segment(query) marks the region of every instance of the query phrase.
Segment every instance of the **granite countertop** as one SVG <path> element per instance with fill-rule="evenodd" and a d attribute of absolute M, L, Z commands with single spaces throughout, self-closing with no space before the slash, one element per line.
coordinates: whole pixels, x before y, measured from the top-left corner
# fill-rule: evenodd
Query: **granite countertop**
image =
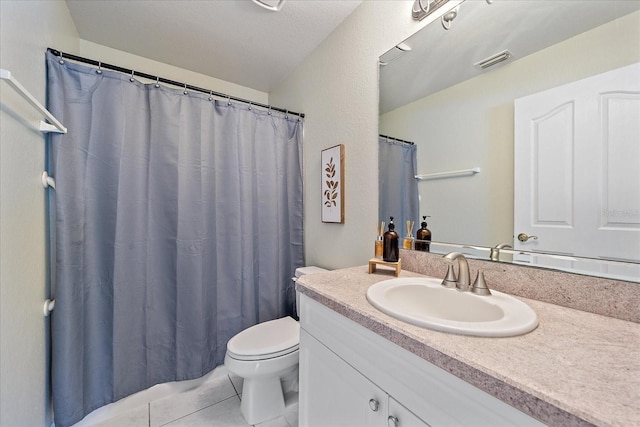
<path fill-rule="evenodd" d="M 531 299 L 517 297 L 531 307 L 538 315 L 539 325 L 535 330 L 525 335 L 506 338 L 473 337 L 440 332 L 415 326 L 395 319 L 375 309 L 366 299 L 366 289 L 373 283 L 395 277 L 386 270 L 369 275 L 367 265 L 324 273 L 302 276 L 295 287 L 298 291 L 447 371 L 549 425 L 640 426 L 640 324 L 564 307 Z M 399 277 L 421 277 L 417 273 L 403 271 Z"/>

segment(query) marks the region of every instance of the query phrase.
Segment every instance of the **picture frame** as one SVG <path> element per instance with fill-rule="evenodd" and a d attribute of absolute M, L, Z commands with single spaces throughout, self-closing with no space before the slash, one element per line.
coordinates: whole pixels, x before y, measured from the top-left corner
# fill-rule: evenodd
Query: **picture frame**
<path fill-rule="evenodd" d="M 340 144 L 321 151 L 321 194 L 322 222 L 327 223 L 344 223 L 344 200 L 345 196 L 344 185 L 344 145 Z"/>

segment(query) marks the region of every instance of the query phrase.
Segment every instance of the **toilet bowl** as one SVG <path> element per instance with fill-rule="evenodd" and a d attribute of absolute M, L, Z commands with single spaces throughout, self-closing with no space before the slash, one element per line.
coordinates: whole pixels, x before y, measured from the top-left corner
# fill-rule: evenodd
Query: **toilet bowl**
<path fill-rule="evenodd" d="M 285 405 L 280 379 L 284 375 L 298 367 L 299 323 L 290 317 L 286 317 L 257 324 L 235 335 L 228 343 L 224 363 L 228 371 L 244 379 L 241 402 L 241 412 L 249 424 L 256 424 L 276 417 L 284 413 Z"/>
<path fill-rule="evenodd" d="M 291 317 L 286 317 L 257 324 L 240 332 L 228 341 L 224 363 L 228 371 L 244 379 L 241 402 L 241 412 L 248 423 L 253 425 L 275 418 L 284 414 L 285 408 L 285 401 L 280 378 L 294 372 L 297 378 L 299 355 L 299 323 Z M 304 267 L 296 270 L 296 276 L 295 281 L 300 275 L 328 271 L 317 267 Z"/>

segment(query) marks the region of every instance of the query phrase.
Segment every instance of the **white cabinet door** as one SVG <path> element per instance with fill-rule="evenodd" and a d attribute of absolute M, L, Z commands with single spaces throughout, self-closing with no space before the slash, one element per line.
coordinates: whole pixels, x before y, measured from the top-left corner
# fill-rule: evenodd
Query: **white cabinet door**
<path fill-rule="evenodd" d="M 389 409 L 387 427 L 429 427 L 429 425 L 401 404 L 391 397 L 389 397 Z"/>
<path fill-rule="evenodd" d="M 327 426 L 338 427 L 352 427 L 385 426 L 387 421 L 387 394 L 376 386 L 352 367 L 305 331 L 300 330 L 300 389 L 306 391 L 300 394 L 299 411 L 299 426 L 304 427 L 323 427 Z"/>
<path fill-rule="evenodd" d="M 514 248 L 521 250 L 640 262 L 640 63 L 625 67 L 515 100 L 515 141 Z M 516 237 L 521 233 L 538 236 L 523 243 Z M 571 258 L 554 260 L 568 268 L 572 267 Z M 542 262 L 543 257 L 532 257 L 532 264 L 536 258 Z"/>

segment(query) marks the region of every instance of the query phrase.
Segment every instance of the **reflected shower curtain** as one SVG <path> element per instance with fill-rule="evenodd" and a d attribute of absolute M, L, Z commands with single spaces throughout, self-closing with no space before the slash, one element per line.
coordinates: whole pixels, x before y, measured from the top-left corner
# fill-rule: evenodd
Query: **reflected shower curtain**
<path fill-rule="evenodd" d="M 416 177 L 417 173 L 417 146 L 394 141 L 379 135 L 379 210 L 380 220 L 388 224 L 390 216 L 393 216 L 396 227 L 396 231 L 401 238 L 406 234 L 405 224 L 406 220 L 415 221 L 414 230 L 414 236 L 420 222 L 419 211 L 419 197 Z"/>
<path fill-rule="evenodd" d="M 52 136 L 49 149 L 49 169 L 56 180 L 55 201 L 55 231 L 56 307 L 52 315 L 52 365 L 55 426 L 71 425 L 96 408 L 159 383 L 200 377 L 222 363 L 228 339 L 241 330 L 256 323 L 291 314 L 295 297 L 291 279 L 296 267 L 304 265 L 302 211 L 302 121 L 228 102 L 209 101 L 207 95 L 132 82 L 127 75 L 65 62 L 47 53 L 49 110 L 68 127 L 68 134 Z"/>

